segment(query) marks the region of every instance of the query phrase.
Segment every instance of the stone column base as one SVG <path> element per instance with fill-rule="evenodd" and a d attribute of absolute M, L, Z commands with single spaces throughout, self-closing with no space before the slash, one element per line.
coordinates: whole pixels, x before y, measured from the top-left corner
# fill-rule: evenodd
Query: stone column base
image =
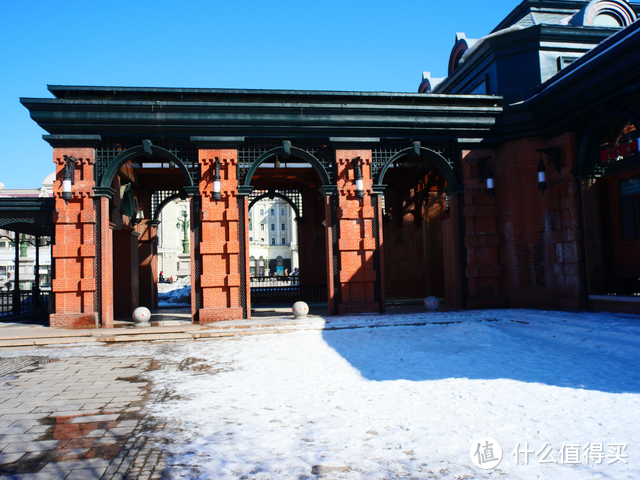
<path fill-rule="evenodd" d="M 64 314 L 51 314 L 49 318 L 50 327 L 78 329 L 85 328 L 99 328 L 98 315 L 92 312 L 90 313 Z"/>
<path fill-rule="evenodd" d="M 341 315 L 345 314 L 364 313 L 380 313 L 380 306 L 379 302 L 351 302 L 347 303 L 340 303 L 338 306 L 338 313 Z"/>
<path fill-rule="evenodd" d="M 205 324 L 228 320 L 243 320 L 243 311 L 242 307 L 236 307 L 234 308 L 212 309 L 200 309 L 198 312 L 200 324 Z"/>

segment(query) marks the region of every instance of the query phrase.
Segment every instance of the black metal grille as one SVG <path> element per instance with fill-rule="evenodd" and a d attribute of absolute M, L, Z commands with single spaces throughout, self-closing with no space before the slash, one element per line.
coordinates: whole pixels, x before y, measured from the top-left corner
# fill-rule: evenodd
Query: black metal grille
<path fill-rule="evenodd" d="M 202 257 L 200 251 L 200 247 L 202 239 L 202 228 L 201 219 L 202 200 L 200 196 L 192 197 L 192 207 L 191 224 L 193 232 L 194 245 L 192 246 L 194 254 L 194 277 L 192 280 L 192 288 L 195 289 L 195 317 L 197 320 L 199 310 L 203 308 L 203 298 L 200 279 L 203 271 L 202 262 Z"/>
<path fill-rule="evenodd" d="M 94 292 L 94 311 L 97 316 L 99 325 L 102 325 L 102 300 L 101 296 L 102 290 L 102 271 L 101 267 L 102 251 L 101 233 L 102 227 L 101 204 L 102 197 L 94 197 L 94 210 L 96 217 L 96 222 L 94 226 L 95 257 L 94 258 L 94 277 L 96 284 L 96 288 Z"/>
<path fill-rule="evenodd" d="M 338 199 L 334 197 L 330 198 L 331 204 L 331 218 L 330 220 L 332 228 L 332 252 L 334 283 L 334 299 L 335 313 L 338 313 L 338 306 L 341 301 L 341 295 L 340 272 L 341 267 L 340 260 L 340 255 L 338 242 L 340 237 L 338 217 L 337 211 L 338 207 Z"/>
<path fill-rule="evenodd" d="M 287 197 L 296 207 L 300 216 L 303 217 L 303 211 L 302 190 L 281 190 L 275 189 L 271 192 Z M 253 190 L 249 197 L 249 204 L 251 204 L 254 200 L 262 195 L 270 193 L 266 190 Z"/>
<path fill-rule="evenodd" d="M 239 212 L 238 229 L 239 253 L 238 261 L 240 281 L 240 301 L 243 311 L 243 318 L 248 318 L 246 270 L 246 257 L 245 230 L 246 226 L 245 217 L 245 196 L 237 196 L 237 207 Z"/>
<path fill-rule="evenodd" d="M 244 183 L 247 173 L 255 161 L 261 156 L 270 150 L 282 146 L 282 142 L 263 142 L 259 143 L 248 144 L 239 148 L 238 153 L 238 179 L 240 184 Z M 318 159 L 323 166 L 329 177 L 330 183 L 333 183 L 334 173 L 334 151 L 330 146 L 320 143 L 302 143 L 293 145 L 293 146 L 304 150 Z M 285 163 L 294 161 L 291 160 L 281 160 Z"/>
<path fill-rule="evenodd" d="M 48 316 L 47 306 L 49 302 L 50 292 L 39 292 L 40 298 L 34 295 L 34 291 L 0 291 L 0 317 L 33 317 L 45 320 Z"/>
<path fill-rule="evenodd" d="M 640 267 L 634 266 L 607 266 L 597 268 L 593 280 L 593 287 L 594 293 L 603 295 L 640 296 Z"/>
<path fill-rule="evenodd" d="M 24 211 L 17 215 L 17 212 L 9 211 L 0 211 L 0 229 L 4 228 L 12 232 L 11 224 L 28 223 L 40 227 L 48 228 L 52 230 L 52 212 L 48 211 L 38 211 L 28 212 Z"/>
<path fill-rule="evenodd" d="M 312 302 L 323 302 L 327 301 L 327 290 L 326 285 L 303 285 L 295 284 L 290 286 L 262 287 L 251 288 L 251 297 L 252 305 L 280 303 L 293 303 L 297 301 Z"/>
<path fill-rule="evenodd" d="M 119 155 L 131 148 L 136 147 L 141 145 L 143 139 L 128 139 L 123 141 L 117 140 L 106 141 L 96 148 L 96 160 L 94 174 L 96 185 L 100 185 L 105 172 L 112 161 Z M 189 142 L 180 142 L 176 141 L 170 142 L 156 141 L 154 140 L 152 145 L 160 147 L 168 151 L 177 157 L 184 163 L 195 186 L 198 183 L 200 175 L 197 147 Z"/>
<path fill-rule="evenodd" d="M 150 207 L 151 209 L 150 214 L 150 218 L 154 219 L 156 214 L 161 204 L 168 198 L 178 193 L 178 190 L 154 190 L 151 194 L 151 198 Z"/>
<path fill-rule="evenodd" d="M 387 143 L 383 144 L 379 147 L 372 150 L 371 178 L 376 180 L 380 172 L 386 163 L 395 155 L 401 151 L 412 146 L 406 142 L 395 142 L 393 143 Z M 451 167 L 455 170 L 460 158 L 460 153 L 458 144 L 453 140 L 448 142 L 438 142 L 428 143 L 422 142 L 420 146 L 431 150 L 439 154 L 446 159 Z"/>

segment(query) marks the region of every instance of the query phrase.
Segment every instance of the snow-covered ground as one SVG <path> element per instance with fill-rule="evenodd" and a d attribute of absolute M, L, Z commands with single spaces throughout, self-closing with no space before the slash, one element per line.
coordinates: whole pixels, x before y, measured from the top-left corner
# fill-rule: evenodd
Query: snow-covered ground
<path fill-rule="evenodd" d="M 640 471 L 640 316 L 521 310 L 476 311 L 309 318 L 291 333 L 257 335 L 184 343 L 47 349 L 47 356 L 104 355 L 154 355 L 160 361 L 176 362 L 193 357 L 208 368 L 182 371 L 158 370 L 147 373 L 157 388 L 171 391 L 168 401 L 148 405 L 151 413 L 173 427 L 155 435 L 172 454 L 171 478 L 234 479 L 302 479 L 306 478 L 387 479 L 639 479 Z M 504 456 L 495 469 L 483 470 L 474 464 L 484 453 L 485 467 L 498 446 L 477 445 L 484 436 L 500 444 Z"/>

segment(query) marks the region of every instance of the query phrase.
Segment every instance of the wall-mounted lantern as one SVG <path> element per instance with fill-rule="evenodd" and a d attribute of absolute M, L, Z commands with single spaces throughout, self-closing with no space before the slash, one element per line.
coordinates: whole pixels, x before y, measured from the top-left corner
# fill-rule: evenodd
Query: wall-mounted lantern
<path fill-rule="evenodd" d="M 548 164 L 553 164 L 555 167 L 557 172 L 561 173 L 562 166 L 561 163 L 562 149 L 558 147 L 550 147 L 543 149 L 536 149 L 540 154 L 540 158 L 538 168 L 538 187 L 544 194 L 544 190 L 547 188 L 546 175 L 546 168 L 542 158 L 542 154 L 545 153 L 549 159 Z"/>
<path fill-rule="evenodd" d="M 356 197 L 360 199 L 365 196 L 363 179 L 362 170 L 360 165 L 361 157 L 356 157 L 353 159 L 354 177 L 356 188 Z"/>
<path fill-rule="evenodd" d="M 540 158 L 538 168 L 537 170 L 538 174 L 538 187 L 544 194 L 544 189 L 545 191 L 547 187 L 546 176 L 546 169 L 544 163 L 542 159 L 542 153 L 540 153 Z"/>
<path fill-rule="evenodd" d="M 72 198 L 71 187 L 74 183 L 74 179 L 75 167 L 78 160 L 74 156 L 64 155 L 65 166 L 63 171 L 62 192 L 62 197 L 66 203 Z"/>
<path fill-rule="evenodd" d="M 486 174 L 487 174 L 486 182 L 487 194 L 491 197 L 495 195 L 494 178 L 493 172 L 491 166 L 492 165 L 488 165 Z"/>
<path fill-rule="evenodd" d="M 213 193 L 212 197 L 216 202 L 221 199 L 221 187 L 220 164 L 219 157 L 215 157 L 215 173 L 213 177 Z"/>
<path fill-rule="evenodd" d="M 486 180 L 486 192 L 489 197 L 495 195 L 495 181 L 493 171 L 490 162 L 492 158 L 491 156 L 485 156 L 477 159 L 478 168 L 479 172 L 479 177 L 480 181 Z"/>

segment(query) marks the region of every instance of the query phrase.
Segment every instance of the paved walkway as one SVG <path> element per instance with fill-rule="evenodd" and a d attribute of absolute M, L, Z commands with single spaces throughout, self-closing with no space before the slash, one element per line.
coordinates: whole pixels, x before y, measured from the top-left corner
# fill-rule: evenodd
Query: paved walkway
<path fill-rule="evenodd" d="M 146 370 L 160 367 L 149 357 L 108 358 L 104 357 L 71 358 L 50 361 L 45 357 L 18 357 L 0 359 L 0 406 L 0 479 L 48 480 L 61 479 L 74 480 L 138 478 L 144 480 L 161 478 L 164 466 L 162 452 L 151 448 L 144 433 L 149 424 L 141 413 L 144 402 L 149 401 L 148 382 L 138 376 Z"/>

